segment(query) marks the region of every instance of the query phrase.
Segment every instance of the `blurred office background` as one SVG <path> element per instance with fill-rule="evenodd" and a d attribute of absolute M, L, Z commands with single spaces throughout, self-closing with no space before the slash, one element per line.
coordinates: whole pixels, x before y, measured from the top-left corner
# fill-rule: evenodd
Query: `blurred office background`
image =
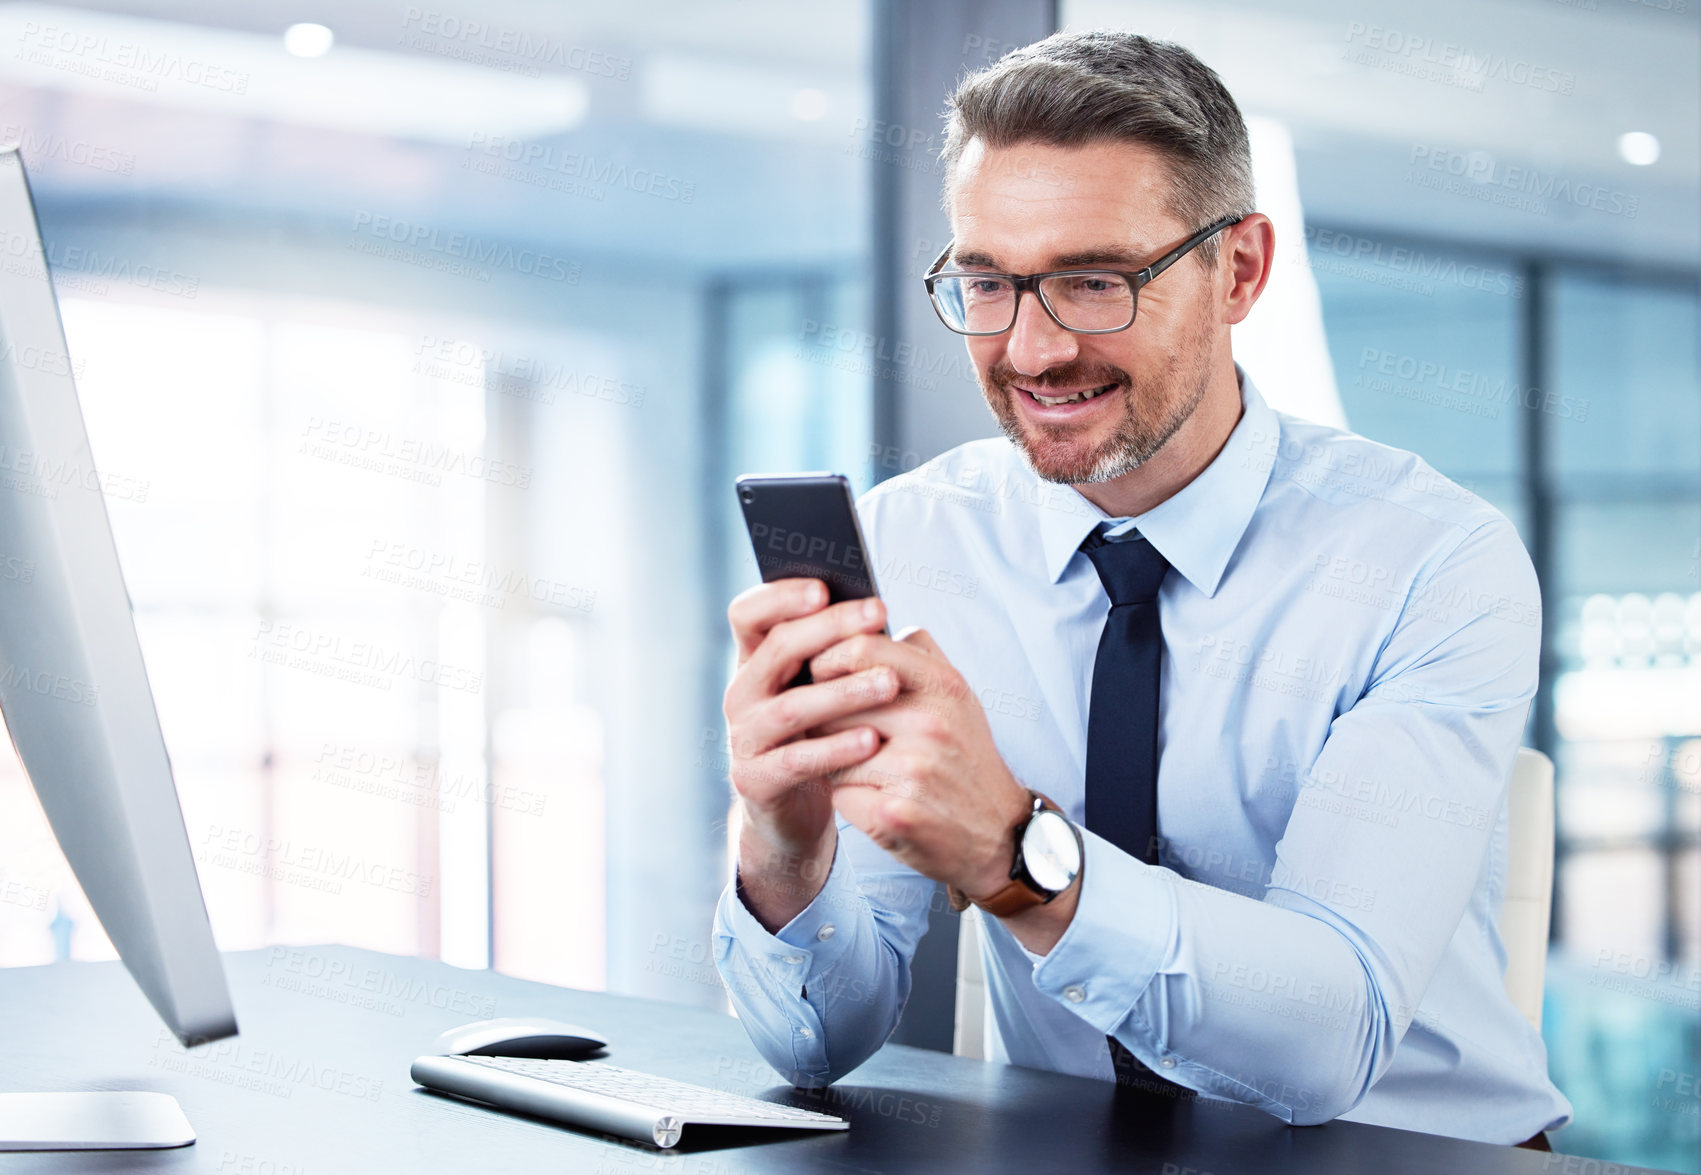
<path fill-rule="evenodd" d="M 1284 280 L 1258 314 L 1299 324 L 1246 339 L 1246 364 L 1285 403 L 1419 453 L 1514 518 L 1544 577 L 1546 672 L 1528 737 L 1559 766 L 1559 863 L 1545 1027 L 1554 1077 L 1578 1109 L 1561 1151 L 1696 1170 L 1701 931 L 1701 362 L 1698 358 L 1701 23 L 1694 0 L 1448 0 L 1436 4 L 1094 0 L 901 3 L 896 0 L 634 0 L 628 3 L 116 0 L 92 5 L 0 4 L 0 138 L 20 143 L 30 168 L 82 399 L 215 928 L 224 948 L 336 941 L 562 983 L 724 1008 L 707 931 L 728 864 L 721 692 L 728 666 L 724 603 L 753 579 L 728 484 L 736 472 L 831 467 L 864 488 L 990 426 L 956 338 L 917 325 L 915 280 L 944 241 L 932 200 L 943 81 L 1053 27 L 1123 27 L 1186 43 L 1219 71 L 1259 129 L 1262 195 L 1288 206 Z M 0 759 L 0 965 L 109 955 L 8 748 Z"/>

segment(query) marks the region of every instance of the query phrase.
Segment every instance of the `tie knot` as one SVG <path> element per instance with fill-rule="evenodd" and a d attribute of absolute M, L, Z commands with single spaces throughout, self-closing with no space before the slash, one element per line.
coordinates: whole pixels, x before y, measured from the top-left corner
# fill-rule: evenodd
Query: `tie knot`
<path fill-rule="evenodd" d="M 1134 532 L 1109 540 L 1096 528 L 1083 542 L 1080 549 L 1093 563 L 1113 607 L 1153 602 L 1157 597 L 1159 589 L 1170 564 L 1145 537 Z"/>

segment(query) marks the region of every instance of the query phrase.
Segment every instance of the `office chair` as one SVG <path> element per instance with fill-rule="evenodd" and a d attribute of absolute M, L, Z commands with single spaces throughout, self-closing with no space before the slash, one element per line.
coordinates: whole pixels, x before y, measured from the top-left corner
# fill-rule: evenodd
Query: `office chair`
<path fill-rule="evenodd" d="M 1518 750 L 1508 791 L 1509 830 L 1506 887 L 1498 922 L 1508 959 L 1503 981 L 1515 1006 L 1539 1032 L 1541 1025 L 1554 870 L 1555 815 L 1554 764 L 1544 753 L 1528 748 Z"/>
<path fill-rule="evenodd" d="M 1528 748 L 1519 748 L 1508 786 L 1508 837 L 1506 887 L 1497 923 L 1508 958 L 1503 980 L 1514 1005 L 1539 1032 L 1541 1024 L 1553 877 L 1555 812 L 1553 763 L 1544 753 Z M 953 1051 L 958 1056 L 985 1058 L 986 988 L 982 969 L 980 911 L 973 906 L 962 915 L 958 939 L 958 959 Z"/>

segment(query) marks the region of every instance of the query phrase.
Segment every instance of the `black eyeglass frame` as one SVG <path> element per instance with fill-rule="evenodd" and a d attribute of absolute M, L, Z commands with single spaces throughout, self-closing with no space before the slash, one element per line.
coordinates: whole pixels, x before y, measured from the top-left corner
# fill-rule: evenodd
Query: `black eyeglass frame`
<path fill-rule="evenodd" d="M 932 264 L 923 279 L 932 305 L 942 324 L 955 333 L 972 337 L 984 337 L 1002 334 L 1014 328 L 1020 308 L 1020 297 L 1023 292 L 1031 292 L 1050 318 L 1061 328 L 1072 333 L 1091 335 L 1117 333 L 1131 328 L 1137 315 L 1139 291 L 1185 255 L 1217 233 L 1242 222 L 1247 217 L 1239 215 L 1223 219 L 1201 230 L 1142 270 L 1130 271 L 1099 267 L 1077 268 L 1024 275 L 983 271 L 940 271 L 956 243 L 950 242 Z M 1131 311 L 1128 323 L 1114 328 L 1079 329 L 1068 326 L 1057 316 L 1038 284 L 1048 278 L 1086 274 L 1112 274 L 1128 283 L 1131 295 Z M 990 331 L 968 331 L 952 326 L 946 317 L 935 291 L 935 281 L 945 277 L 981 277 L 1002 278 L 1012 283 L 1016 293 L 1010 322 L 1003 328 Z"/>

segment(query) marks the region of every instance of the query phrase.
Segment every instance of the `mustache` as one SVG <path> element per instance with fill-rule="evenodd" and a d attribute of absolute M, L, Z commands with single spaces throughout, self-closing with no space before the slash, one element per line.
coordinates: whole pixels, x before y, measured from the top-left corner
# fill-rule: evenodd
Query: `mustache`
<path fill-rule="evenodd" d="M 1009 391 L 1018 380 L 1027 387 L 1041 391 L 1057 388 L 1097 387 L 1112 384 L 1131 387 L 1132 381 L 1127 372 L 1114 366 L 1102 363 L 1077 361 L 1051 368 L 1035 376 L 1022 376 L 1006 362 L 1001 361 L 988 370 L 988 378 L 1000 389 Z"/>

